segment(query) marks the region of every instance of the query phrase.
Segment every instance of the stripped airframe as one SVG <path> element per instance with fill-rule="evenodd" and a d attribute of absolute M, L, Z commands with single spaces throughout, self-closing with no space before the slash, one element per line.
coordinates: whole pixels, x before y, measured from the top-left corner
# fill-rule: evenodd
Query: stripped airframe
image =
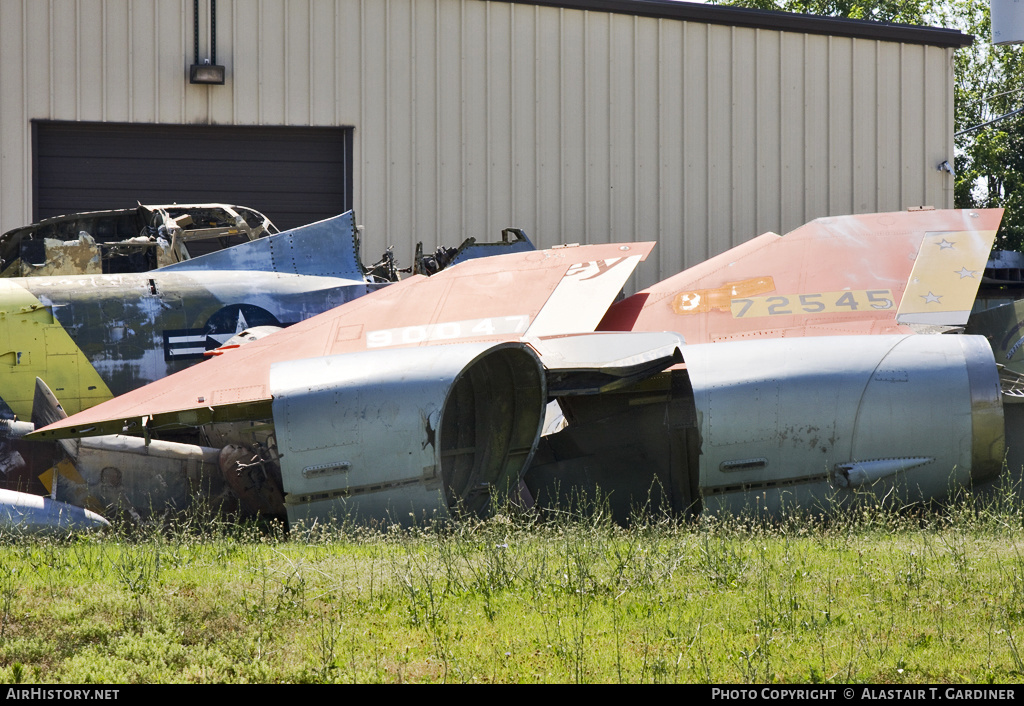
<path fill-rule="evenodd" d="M 361 264 L 354 215 L 350 213 L 277 234 L 246 241 L 239 245 L 146 272 L 45 276 L 0 279 L 0 462 L 3 488 L 10 490 L 42 492 L 53 474 L 39 473 L 54 464 L 52 448 L 17 442 L 42 417 L 54 422 L 38 404 L 36 379 L 45 379 L 62 404 L 61 411 L 76 412 L 180 370 L 211 355 L 335 307 L 391 283 L 398 276 L 390 251 L 372 272 Z M 522 233 L 499 244 L 478 244 L 470 238 L 457 249 L 460 257 L 473 258 L 501 250 L 518 251 L 534 248 Z M 174 463 L 182 463 L 177 448 L 158 444 L 146 448 L 151 468 L 161 452 L 171 453 Z M 110 214 L 84 214 L 80 218 L 66 217 L 57 225 L 93 223 Z M 178 219 L 192 219 L 198 207 L 190 207 Z M 189 233 L 177 233 L 184 244 Z M 18 231 L 22 241 L 30 236 Z"/>
<path fill-rule="evenodd" d="M 401 521 L 463 510 L 484 513 L 497 502 L 532 497 L 542 505 L 564 502 L 568 493 L 605 494 L 620 520 L 639 502 L 682 512 L 729 510 L 779 512 L 788 505 L 824 510 L 867 497 L 903 502 L 943 497 L 951 490 L 997 476 L 1003 457 L 1005 430 L 998 370 L 985 337 L 918 334 L 964 326 L 1002 211 L 921 211 L 821 219 L 783 237 L 767 234 L 613 306 L 611 300 L 652 244 L 582 246 L 508 255 L 459 265 L 429 279 L 414 277 L 36 432 L 32 438 L 62 440 L 79 472 L 58 489 L 79 506 L 137 511 L 150 499 L 146 489 L 161 479 L 137 469 L 135 483 L 123 482 L 144 444 L 103 461 L 120 470 L 116 486 L 81 458 L 85 437 L 130 433 L 150 439 L 184 433 L 197 453 L 218 458 L 218 468 L 204 467 L 196 477 L 232 487 L 243 509 L 287 516 L 292 522 L 350 515 L 372 521 Z M 564 409 L 567 427 L 541 439 L 545 405 L 552 398 Z M 161 497 L 166 506 L 182 507 L 189 496 Z M 204 502 L 232 496 L 203 490 Z"/>

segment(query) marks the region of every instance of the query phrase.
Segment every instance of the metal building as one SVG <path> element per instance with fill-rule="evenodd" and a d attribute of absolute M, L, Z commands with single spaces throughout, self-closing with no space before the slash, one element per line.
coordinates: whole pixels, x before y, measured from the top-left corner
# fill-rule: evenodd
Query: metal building
<path fill-rule="evenodd" d="M 0 231 L 59 213 L 153 202 L 222 201 L 253 205 L 285 228 L 355 207 L 370 258 L 392 243 L 405 263 L 415 242 L 452 244 L 467 236 L 493 240 L 503 226 L 521 226 L 543 247 L 562 242 L 657 239 L 654 262 L 644 266 L 634 286 L 644 286 L 769 229 L 782 232 L 820 215 L 893 210 L 920 205 L 953 206 L 953 179 L 937 165 L 953 158 L 953 51 L 972 40 L 958 31 L 650 0 L 0 0 Z M 224 67 L 223 83 L 191 83 L 193 68 Z"/>

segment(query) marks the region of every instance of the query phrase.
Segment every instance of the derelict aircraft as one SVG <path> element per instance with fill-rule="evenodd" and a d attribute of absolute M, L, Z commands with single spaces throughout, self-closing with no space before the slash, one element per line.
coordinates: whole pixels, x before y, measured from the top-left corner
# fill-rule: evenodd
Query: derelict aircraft
<path fill-rule="evenodd" d="M 147 272 L 5 278 L 0 282 L 0 396 L 11 412 L 23 420 L 30 417 L 36 376 L 46 380 L 69 412 L 81 410 L 185 368 L 245 329 L 267 325 L 282 326 L 320 313 L 382 286 L 365 275 L 358 258 L 354 218 L 350 213 Z"/>
<path fill-rule="evenodd" d="M 654 243 L 588 245 L 506 255 L 461 264 L 429 278 L 413 277 L 67 419 L 44 385 L 37 388 L 37 405 L 51 424 L 28 437 L 60 440 L 69 457 L 55 471 L 58 498 L 96 510 L 183 507 L 192 498 L 223 499 L 229 485 L 243 509 L 286 516 L 291 523 L 344 517 L 386 522 L 463 512 L 485 513 L 497 503 L 529 496 L 545 507 L 573 493 L 603 493 L 620 520 L 639 502 L 682 512 L 758 509 L 773 514 L 790 505 L 826 509 L 868 496 L 902 503 L 933 498 L 997 476 L 1003 462 L 1005 435 L 999 370 L 985 336 L 933 334 L 965 325 L 1002 211 L 919 211 L 820 219 L 784 236 L 765 235 L 613 305 L 614 296 Z M 173 493 L 152 491 L 168 485 L 166 472 L 137 463 L 147 446 L 173 433 L 203 459 Z M 541 438 L 548 400 L 556 400 L 565 414 L 566 428 Z"/>
<path fill-rule="evenodd" d="M 249 230 L 250 240 L 226 249 L 174 263 L 151 271 L 42 276 L 0 278 L 0 459 L 1 485 L 8 490 L 34 489 L 40 461 L 44 470 L 54 463 L 42 446 L 18 444 L 16 439 L 34 426 L 32 421 L 13 422 L 37 417 L 33 407 L 37 377 L 47 381 L 67 411 L 75 412 L 161 378 L 204 359 L 207 354 L 237 338 L 245 340 L 333 308 L 392 282 L 361 265 L 354 215 L 349 213 L 273 235 Z M 453 261 L 534 247 L 520 230 L 506 229 L 501 243 L 477 243 L 472 237 L 450 252 Z M 0 497 L 0 510 L 45 516 L 50 508 L 39 508 L 31 497 L 8 502 Z M 80 226 L 111 215 L 107 212 L 50 219 L 60 225 Z M 179 218 L 206 212 L 205 207 L 173 207 Z M 50 221 L 6 234 L 22 236 L 25 230 L 56 227 Z M 90 241 L 75 241 L 70 246 L 95 250 Z M 63 241 L 54 240 L 50 252 L 63 249 Z M 183 242 L 193 237 L 188 230 L 180 236 Z M 392 259 L 391 275 L 397 279 Z"/>
<path fill-rule="evenodd" d="M 251 240 L 227 249 L 175 263 L 150 271 L 110 273 L 41 275 L 48 271 L 59 271 L 53 263 L 36 266 L 30 276 L 0 278 L 0 413 L 6 432 L 0 446 L 0 469 L 5 490 L 13 491 L 34 486 L 33 453 L 13 439 L 33 427 L 26 420 L 32 416 L 36 377 L 47 380 L 68 410 L 81 410 L 203 360 L 204 354 L 243 332 L 259 331 L 258 327 L 285 325 L 325 311 L 386 284 L 367 274 L 360 262 L 354 218 L 351 212 L 338 217 L 268 236 L 266 222 L 247 232 Z M 45 522 L 49 508 L 37 507 L 36 499 L 4 496 L 0 509 L 32 526 Z M 112 215 L 106 212 L 58 218 L 5 234 L 5 239 L 66 224 L 78 227 Z M 75 260 L 65 246 L 100 253 L 88 238 L 84 243 L 45 240 L 51 253 L 61 251 L 60 262 Z M 15 265 L 25 258 L 25 237 L 20 238 Z M 186 217 L 204 210 L 197 207 L 183 211 Z"/>

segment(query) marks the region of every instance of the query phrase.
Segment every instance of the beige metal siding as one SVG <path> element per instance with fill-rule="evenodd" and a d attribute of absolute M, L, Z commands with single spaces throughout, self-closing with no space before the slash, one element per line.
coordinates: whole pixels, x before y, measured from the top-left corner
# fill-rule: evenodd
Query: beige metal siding
<path fill-rule="evenodd" d="M 503 226 L 522 226 L 544 247 L 561 242 L 657 239 L 656 257 L 642 268 L 635 285 L 646 285 L 767 230 L 783 232 L 820 215 L 900 209 L 920 204 L 952 207 L 952 178 L 935 167 L 952 155 L 952 49 L 480 0 L 221 0 L 218 4 L 217 60 L 228 68 L 226 86 L 189 86 L 186 72 L 192 60 L 192 3 L 187 0 L 0 0 L 0 231 L 29 221 L 32 194 L 30 119 L 166 123 L 354 126 L 355 204 L 371 253 L 391 243 L 405 262 L 415 241 L 450 245 L 467 235 L 492 239 Z M 208 0 L 202 0 L 201 59 L 209 56 Z"/>

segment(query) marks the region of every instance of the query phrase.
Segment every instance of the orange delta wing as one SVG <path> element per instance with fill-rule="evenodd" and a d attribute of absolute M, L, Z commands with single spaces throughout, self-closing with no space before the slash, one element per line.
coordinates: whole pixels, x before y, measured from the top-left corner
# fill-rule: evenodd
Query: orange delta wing
<path fill-rule="evenodd" d="M 655 243 L 639 243 L 574 246 L 488 257 L 468 261 L 429 277 L 412 277 L 214 358 L 34 432 L 31 438 L 44 439 L 120 432 L 122 423 L 158 417 L 178 426 L 211 418 L 203 412 L 258 404 L 270 400 L 269 374 L 272 363 L 384 348 L 441 344 L 451 342 L 519 340 L 524 334 L 543 335 L 555 329 L 562 333 L 592 332 L 638 262 L 646 258 Z"/>
<path fill-rule="evenodd" d="M 909 324 L 958 325 L 965 324 L 1002 216 L 1002 209 L 982 210 L 928 210 L 820 218 L 781 236 L 767 233 L 613 305 L 600 325 L 599 330 L 680 332 L 689 344 L 749 338 L 910 332 Z"/>

